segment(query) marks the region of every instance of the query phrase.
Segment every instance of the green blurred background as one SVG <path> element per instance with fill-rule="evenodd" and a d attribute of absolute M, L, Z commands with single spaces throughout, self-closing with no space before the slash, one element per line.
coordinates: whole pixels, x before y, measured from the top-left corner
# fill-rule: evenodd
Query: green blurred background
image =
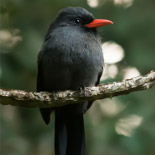
<path fill-rule="evenodd" d="M 113 21 L 115 25 L 111 25 L 99 29 L 99 33 L 103 39 L 103 47 L 106 64 L 105 70 L 101 82 L 106 83 L 145 74 L 154 69 L 155 65 L 155 0 L 32 0 L 1 0 L 0 16 L 1 20 L 0 39 L 1 46 L 0 51 L 0 68 L 1 88 L 8 89 L 20 89 L 30 91 L 36 91 L 37 55 L 42 44 L 49 25 L 55 17 L 60 9 L 69 6 L 80 6 L 85 8 L 92 12 L 96 18 L 105 18 Z M 85 117 L 86 143 L 86 155 L 155 155 L 155 88 L 145 91 L 137 92 L 127 95 L 104 100 L 97 101 L 87 113 Z M 0 154 L 5 155 L 54 155 L 53 147 L 54 143 L 53 139 L 54 133 L 53 127 L 54 123 L 54 118 L 49 126 L 45 125 L 40 115 L 38 108 L 26 108 L 0 105 L 0 139 Z"/>

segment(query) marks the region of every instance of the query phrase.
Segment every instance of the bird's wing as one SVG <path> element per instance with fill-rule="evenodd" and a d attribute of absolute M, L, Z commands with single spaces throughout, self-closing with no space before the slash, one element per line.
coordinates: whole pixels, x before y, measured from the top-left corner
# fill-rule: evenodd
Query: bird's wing
<path fill-rule="evenodd" d="M 103 67 L 102 66 L 102 70 L 99 72 L 97 80 L 95 84 L 96 87 L 100 82 L 100 79 L 102 75 L 103 71 Z"/>
<path fill-rule="evenodd" d="M 41 115 L 43 119 L 46 124 L 49 124 L 50 120 L 51 113 L 53 110 L 53 108 L 40 108 Z M 38 68 L 37 83 L 37 91 L 40 92 L 38 91 L 43 91 L 44 90 L 42 85 L 41 72 L 40 74 L 41 70 L 39 69 L 40 65 L 38 63 Z"/>
<path fill-rule="evenodd" d="M 37 82 L 37 92 L 44 91 L 45 91 L 44 88 L 42 81 L 43 83 L 42 75 L 41 62 L 43 51 L 40 51 L 39 55 L 38 56 L 38 67 Z M 49 124 L 50 120 L 51 111 L 52 113 L 53 109 L 51 108 L 40 108 L 41 115 L 43 119 L 46 124 Z"/>
<path fill-rule="evenodd" d="M 41 80 L 41 76 L 40 71 L 39 67 L 40 69 L 40 64 L 38 62 L 38 68 L 37 81 L 37 92 L 42 91 Z"/>
<path fill-rule="evenodd" d="M 100 82 L 100 79 L 102 75 L 103 71 L 103 67 L 102 66 L 102 70 L 99 72 L 97 80 L 95 84 L 96 87 Z M 92 102 L 89 102 L 87 106 L 87 110 L 85 112 L 90 108 L 94 101 L 90 101 Z"/>

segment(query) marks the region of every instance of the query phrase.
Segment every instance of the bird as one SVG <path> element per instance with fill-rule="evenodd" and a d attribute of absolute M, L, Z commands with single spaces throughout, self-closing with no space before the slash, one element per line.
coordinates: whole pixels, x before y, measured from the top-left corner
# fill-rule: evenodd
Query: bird
<path fill-rule="evenodd" d="M 51 91 L 78 90 L 86 88 L 84 87 L 89 87 L 98 85 L 103 71 L 104 61 L 101 45 L 101 38 L 98 34 L 96 28 L 114 23 L 112 21 L 104 19 L 95 19 L 92 13 L 81 7 L 67 7 L 60 11 L 57 16 L 50 25 L 46 35 L 45 34 L 45 39 L 38 55 L 38 64 L 37 87 L 38 92 L 44 91 L 53 92 Z M 57 108 L 41 108 L 40 110 L 42 117 L 46 124 L 49 124 L 50 120 L 51 113 L 54 112 L 55 114 L 55 155 L 85 155 L 85 144 L 84 117 L 85 112 L 90 108 L 93 102 L 85 102 L 83 103 L 78 103 Z"/>

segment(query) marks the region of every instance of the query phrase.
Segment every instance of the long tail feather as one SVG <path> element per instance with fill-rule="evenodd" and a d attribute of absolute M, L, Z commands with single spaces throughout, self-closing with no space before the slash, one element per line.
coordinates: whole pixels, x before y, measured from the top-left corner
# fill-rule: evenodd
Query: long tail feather
<path fill-rule="evenodd" d="M 59 110 L 55 110 L 55 155 L 84 155 L 85 141 L 84 129 L 84 125 L 83 114 L 77 115 L 76 113 L 74 114 L 72 113 L 71 115 L 63 111 L 58 109 Z"/>

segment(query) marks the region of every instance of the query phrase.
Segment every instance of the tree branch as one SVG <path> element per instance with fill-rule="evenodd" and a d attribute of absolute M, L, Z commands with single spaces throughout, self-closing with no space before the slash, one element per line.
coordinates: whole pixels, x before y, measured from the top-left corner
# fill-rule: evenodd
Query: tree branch
<path fill-rule="evenodd" d="M 120 82 L 114 82 L 110 84 L 104 85 L 100 85 L 96 87 L 87 87 L 83 90 L 77 91 L 69 91 L 71 90 L 48 93 L 50 92 L 39 92 L 41 93 L 35 92 L 28 92 L 20 90 L 4 90 L 0 89 L 0 104 L 7 105 L 21 106 L 28 107 L 39 107 L 43 108 L 54 107 L 58 107 L 70 104 L 77 103 L 85 101 L 93 101 L 99 99 L 110 98 L 121 95 L 128 94 L 135 91 L 146 90 L 154 86 L 155 84 L 155 71 L 151 71 L 151 72 L 144 76 L 141 76 L 135 77 L 131 79 L 124 80 Z"/>

